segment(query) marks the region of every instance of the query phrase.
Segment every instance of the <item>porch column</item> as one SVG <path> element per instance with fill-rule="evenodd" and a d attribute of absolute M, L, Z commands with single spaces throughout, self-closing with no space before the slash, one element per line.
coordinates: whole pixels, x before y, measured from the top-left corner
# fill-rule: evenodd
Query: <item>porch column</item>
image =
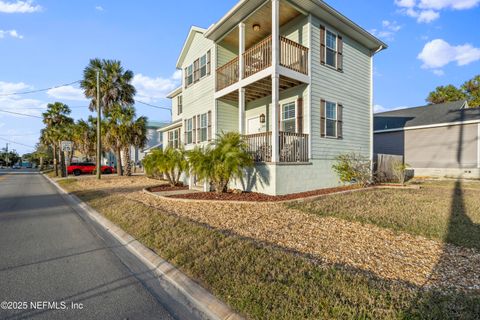
<path fill-rule="evenodd" d="M 271 0 L 272 2 L 272 75 L 272 93 L 271 116 L 272 140 L 272 162 L 279 162 L 279 111 L 279 85 L 280 79 L 278 71 L 279 67 L 279 58 L 280 54 L 279 45 L 279 0 Z"/>
<path fill-rule="evenodd" d="M 239 116 L 238 114 L 239 120 L 239 133 L 241 134 L 245 134 L 245 87 L 244 89 L 243 87 L 239 89 Z"/>
<path fill-rule="evenodd" d="M 244 61 L 245 43 L 245 25 L 244 23 L 240 23 L 238 27 L 239 31 L 239 51 L 238 49 L 239 55 L 239 78 L 240 80 L 244 78 L 244 70 L 245 68 Z"/>

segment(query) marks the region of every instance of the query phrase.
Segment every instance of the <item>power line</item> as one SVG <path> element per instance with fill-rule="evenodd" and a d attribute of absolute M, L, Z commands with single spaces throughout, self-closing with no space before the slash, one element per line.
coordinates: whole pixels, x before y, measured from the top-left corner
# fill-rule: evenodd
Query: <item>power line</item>
<path fill-rule="evenodd" d="M 157 106 L 149 103 L 144 102 L 139 100 L 135 100 L 135 102 L 151 107 L 159 109 L 162 109 L 171 111 L 172 109 L 170 108 Z"/>
<path fill-rule="evenodd" d="M 16 142 L 13 141 L 8 139 L 2 138 L 0 136 L 0 140 L 1 140 L 14 144 L 30 148 L 35 149 L 36 149 L 36 147 L 32 147 L 32 146 Z"/>
<path fill-rule="evenodd" d="M 12 93 L 0 94 L 1 97 L 7 96 L 20 95 L 30 94 L 35 93 L 47 91 L 49 90 L 67 86 L 77 83 L 81 82 L 81 80 L 78 80 L 73 82 L 61 85 L 59 85 L 47 88 L 34 90 L 21 92 Z"/>
<path fill-rule="evenodd" d="M 4 134 L 0 135 L 0 137 L 18 137 L 35 136 L 40 134 L 37 133 L 33 133 L 29 134 Z"/>
<path fill-rule="evenodd" d="M 28 117 L 43 119 L 42 117 L 33 115 L 26 114 L 22 113 L 12 112 L 13 111 L 0 110 L 0 112 L 2 112 L 12 114 Z"/>

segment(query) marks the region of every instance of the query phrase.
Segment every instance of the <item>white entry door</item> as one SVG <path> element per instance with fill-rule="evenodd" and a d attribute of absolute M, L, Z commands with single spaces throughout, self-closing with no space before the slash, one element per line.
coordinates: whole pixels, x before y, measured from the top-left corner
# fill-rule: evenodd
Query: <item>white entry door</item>
<path fill-rule="evenodd" d="M 263 126 L 260 122 L 260 117 L 255 117 L 247 120 L 247 134 L 255 134 L 263 131 Z"/>

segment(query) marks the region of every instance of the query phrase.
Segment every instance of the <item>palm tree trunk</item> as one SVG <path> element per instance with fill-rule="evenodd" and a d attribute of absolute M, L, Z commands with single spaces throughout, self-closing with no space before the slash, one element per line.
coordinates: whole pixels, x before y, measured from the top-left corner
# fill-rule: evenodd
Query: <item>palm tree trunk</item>
<path fill-rule="evenodd" d="M 130 147 L 126 147 L 125 149 L 124 147 L 124 159 L 126 163 L 125 164 L 125 175 L 127 176 L 131 176 L 132 174 L 131 162 Z"/>
<path fill-rule="evenodd" d="M 55 177 L 58 177 L 58 167 L 57 154 L 57 150 L 56 145 L 53 144 L 52 146 L 53 150 L 53 161 L 54 165 Z"/>
<path fill-rule="evenodd" d="M 117 175 L 119 176 L 123 176 L 123 170 L 121 158 L 121 152 L 120 148 L 117 148 L 115 152 L 117 165 Z"/>
<path fill-rule="evenodd" d="M 40 160 L 39 158 L 40 162 L 39 167 L 40 171 L 42 171 L 44 166 L 44 160 L 43 156 L 40 156 Z"/>

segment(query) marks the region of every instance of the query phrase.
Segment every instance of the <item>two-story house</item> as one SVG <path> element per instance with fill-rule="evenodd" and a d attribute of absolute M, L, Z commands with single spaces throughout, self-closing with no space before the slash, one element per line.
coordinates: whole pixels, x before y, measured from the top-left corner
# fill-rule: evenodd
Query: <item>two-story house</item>
<path fill-rule="evenodd" d="M 236 131 L 244 135 L 256 164 L 254 169 L 248 172 L 242 181 L 236 181 L 231 187 L 277 195 L 337 186 L 338 178 L 332 169 L 336 156 L 353 151 L 372 158 L 373 132 L 373 56 L 388 46 L 321 0 L 242 0 L 217 22 L 207 29 L 192 26 L 177 62 L 177 68 L 183 71 L 183 85 L 169 94 L 173 109 L 172 125 L 162 128 L 165 146 L 192 148 L 212 141 L 219 132 Z"/>

